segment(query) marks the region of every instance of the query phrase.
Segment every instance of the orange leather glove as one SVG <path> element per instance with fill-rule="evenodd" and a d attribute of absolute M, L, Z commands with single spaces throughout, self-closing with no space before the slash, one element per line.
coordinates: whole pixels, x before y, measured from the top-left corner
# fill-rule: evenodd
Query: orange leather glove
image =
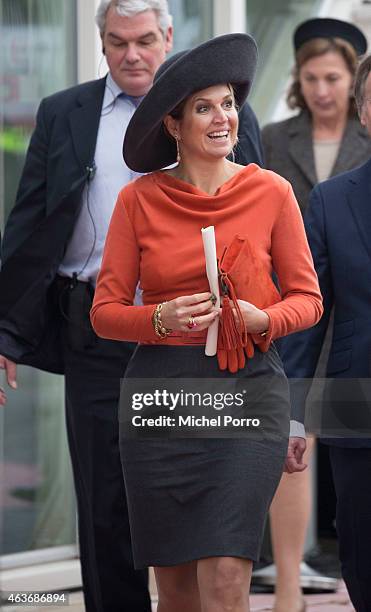
<path fill-rule="evenodd" d="M 254 357 L 254 345 L 249 335 L 248 337 L 247 344 L 243 347 L 239 346 L 231 349 L 226 349 L 223 345 L 221 340 L 219 340 L 220 336 L 218 334 L 218 339 L 217 356 L 219 369 L 224 370 L 228 369 L 232 374 L 245 367 L 246 361 L 245 355 L 249 358 Z"/>
<path fill-rule="evenodd" d="M 219 368 L 222 370 L 228 369 L 232 374 L 244 368 L 246 363 L 245 354 L 251 358 L 254 354 L 254 346 L 250 335 L 247 333 L 242 314 L 235 294 L 233 285 L 225 274 L 221 273 L 220 283 L 223 294 L 222 303 L 222 315 L 220 319 L 220 324 L 218 336 L 218 340 L 217 355 Z"/>

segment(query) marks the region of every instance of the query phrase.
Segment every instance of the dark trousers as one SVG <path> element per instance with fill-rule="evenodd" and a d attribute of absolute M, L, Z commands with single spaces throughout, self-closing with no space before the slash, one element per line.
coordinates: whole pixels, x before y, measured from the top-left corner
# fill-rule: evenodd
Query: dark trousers
<path fill-rule="evenodd" d="M 120 381 L 134 346 L 126 343 L 108 341 L 97 338 L 90 327 L 87 313 L 81 315 L 81 308 L 64 300 L 64 312 L 68 317 L 63 324 L 67 430 L 77 497 L 80 554 L 85 602 L 87 612 L 150 612 L 151 608 L 148 586 L 148 571 L 134 571 L 126 496 L 120 460 L 118 438 L 118 406 Z M 87 312 L 89 300 L 85 298 Z"/>
<path fill-rule="evenodd" d="M 330 446 L 330 456 L 337 499 L 336 524 L 339 541 L 339 552 L 343 577 L 356 612 L 371 612 L 371 448 L 346 448 Z"/>

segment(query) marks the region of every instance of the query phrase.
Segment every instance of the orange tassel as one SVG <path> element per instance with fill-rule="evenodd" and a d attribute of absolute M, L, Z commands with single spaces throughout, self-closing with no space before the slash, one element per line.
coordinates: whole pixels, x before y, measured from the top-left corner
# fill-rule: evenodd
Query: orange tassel
<path fill-rule="evenodd" d="M 227 369 L 228 365 L 228 361 L 227 352 L 226 350 L 219 347 L 218 346 L 217 355 L 219 369 L 223 371 Z"/>
<path fill-rule="evenodd" d="M 221 273 L 221 283 L 224 293 L 222 304 L 222 311 L 220 321 L 221 345 L 228 350 L 234 349 L 245 346 L 247 342 L 247 333 L 243 318 L 232 283 L 231 283 L 226 273 Z M 237 322 L 233 310 L 234 308 L 237 315 Z M 231 297 L 231 300 L 228 296 L 228 293 Z"/>
<path fill-rule="evenodd" d="M 238 369 L 243 369 L 245 366 L 246 362 L 244 349 L 241 347 L 240 346 L 237 350 L 238 356 Z"/>
<path fill-rule="evenodd" d="M 220 322 L 220 332 L 221 338 L 220 338 L 222 346 L 227 350 L 235 349 L 239 346 L 240 340 L 240 333 L 237 326 L 232 308 L 231 302 L 228 296 L 224 296 L 222 302 L 222 312 Z"/>

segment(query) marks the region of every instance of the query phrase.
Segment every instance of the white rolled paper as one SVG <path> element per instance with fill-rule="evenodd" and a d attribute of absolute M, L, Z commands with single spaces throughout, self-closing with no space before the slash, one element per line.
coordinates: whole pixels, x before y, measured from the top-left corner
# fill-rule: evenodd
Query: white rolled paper
<path fill-rule="evenodd" d="M 220 308 L 220 299 L 218 279 L 217 258 L 214 226 L 209 226 L 209 227 L 201 229 L 204 251 L 206 264 L 206 272 L 209 283 L 210 291 L 217 297 L 216 307 Z M 208 356 L 214 356 L 217 351 L 217 344 L 219 320 L 217 318 L 208 328 L 205 350 L 205 354 Z"/>

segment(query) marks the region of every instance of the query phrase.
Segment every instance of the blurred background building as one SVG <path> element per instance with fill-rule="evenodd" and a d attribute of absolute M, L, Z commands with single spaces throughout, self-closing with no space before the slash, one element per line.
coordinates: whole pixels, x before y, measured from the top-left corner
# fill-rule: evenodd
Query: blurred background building
<path fill-rule="evenodd" d="M 19 368 L 19 389 L 8 393 L 8 407 L 0 413 L 0 558 L 3 588 L 50 589 L 75 587 L 80 583 L 73 488 L 65 434 L 62 378 L 27 368 Z M 104 75 L 106 69 L 94 17 L 97 0 L 0 0 L 0 225 L 2 229 L 13 203 L 38 105 L 42 97 L 82 81 L 94 79 Z M 312 16 L 329 16 L 351 20 L 361 26 L 371 41 L 371 0 L 168 0 L 174 18 L 175 36 L 174 52 L 194 45 L 214 35 L 235 31 L 245 31 L 254 35 L 260 50 L 259 69 L 250 100 L 261 124 L 287 116 L 284 97 L 293 61 L 292 32 L 298 23 Z"/>

